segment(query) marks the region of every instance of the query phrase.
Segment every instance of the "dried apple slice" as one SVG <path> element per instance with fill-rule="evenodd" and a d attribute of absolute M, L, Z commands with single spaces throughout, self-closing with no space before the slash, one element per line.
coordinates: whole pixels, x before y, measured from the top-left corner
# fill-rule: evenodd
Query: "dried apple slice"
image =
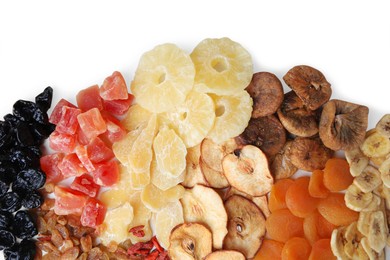
<path fill-rule="evenodd" d="M 205 179 L 209 185 L 206 185 L 215 188 L 225 188 L 229 186 L 229 182 L 227 180 L 222 171 L 217 171 L 208 166 L 206 163 L 201 160 L 200 165 L 201 171 Z"/>
<path fill-rule="evenodd" d="M 212 169 L 215 171 L 223 172 L 222 164 L 222 160 L 224 156 L 231 153 L 236 149 L 238 148 L 238 144 L 234 138 L 231 138 L 224 142 L 220 144 L 218 144 L 214 142 L 210 139 L 209 138 L 205 138 L 201 143 L 200 150 L 201 156 L 201 160 L 205 163 Z"/>
<path fill-rule="evenodd" d="M 181 203 L 177 201 L 168 204 L 168 205 L 156 213 L 155 218 L 155 227 L 156 237 L 163 248 L 168 249 L 169 247 L 169 239 L 172 229 L 176 226 L 180 224 L 184 223 L 183 213 L 183 209 Z"/>
<path fill-rule="evenodd" d="M 237 189 L 246 193 L 252 196 L 260 196 L 264 195 L 270 191 L 273 183 L 273 178 L 270 172 L 267 159 L 264 153 L 257 147 L 251 145 L 247 145 L 240 149 L 235 150 L 234 154 L 229 154 L 225 156 L 222 163 L 225 176 L 231 185 Z"/>
<path fill-rule="evenodd" d="M 227 215 L 221 198 L 216 191 L 211 188 L 206 187 L 201 185 L 196 185 L 191 189 L 187 189 L 182 197 L 181 202 L 183 206 L 184 218 L 185 222 L 198 222 L 203 224 L 207 226 L 212 231 L 213 237 L 213 247 L 217 249 L 222 249 L 223 240 L 227 232 Z"/>
<path fill-rule="evenodd" d="M 172 231 L 170 235 L 170 245 L 168 251 L 169 257 L 173 260 L 200 260 L 202 259 L 212 252 L 212 235 L 209 229 L 203 225 L 199 223 L 185 223 L 175 227 Z"/>
<path fill-rule="evenodd" d="M 225 208 L 228 215 L 228 233 L 225 237 L 223 247 L 226 249 L 236 250 L 242 252 L 246 258 L 253 258 L 260 247 L 266 231 L 265 219 L 259 208 L 251 201 L 239 195 L 232 195 L 225 203 Z"/>
<path fill-rule="evenodd" d="M 206 256 L 205 260 L 222 260 L 220 259 L 227 260 L 244 260 L 246 259 L 244 255 L 240 252 L 232 250 L 218 250 Z"/>
<path fill-rule="evenodd" d="M 200 154 L 201 156 L 200 148 L 200 144 L 199 144 L 195 146 L 187 149 L 186 163 L 186 170 L 184 180 L 182 183 L 182 185 L 188 188 L 192 188 L 193 187 L 197 184 L 202 184 L 208 186 L 208 184 L 203 175 L 200 166 Z"/>
<path fill-rule="evenodd" d="M 226 200 L 230 197 L 234 195 L 239 195 L 244 197 L 250 200 L 257 205 L 262 212 L 263 214 L 267 219 L 269 217 L 271 213 L 269 208 L 268 205 L 268 200 L 267 195 L 260 196 L 258 197 L 254 197 L 250 195 L 245 193 L 238 190 L 233 187 L 229 187 L 226 192 L 224 196 L 224 200 Z"/>

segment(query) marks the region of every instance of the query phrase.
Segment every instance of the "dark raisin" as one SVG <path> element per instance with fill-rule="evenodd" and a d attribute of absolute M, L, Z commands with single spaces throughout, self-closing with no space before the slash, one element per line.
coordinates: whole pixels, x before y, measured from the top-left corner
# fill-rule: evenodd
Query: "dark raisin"
<path fill-rule="evenodd" d="M 23 121 L 20 121 L 16 126 L 15 130 L 17 143 L 23 146 L 30 146 L 35 144 L 35 139 L 31 131 L 29 130 L 31 129 L 28 123 Z"/>
<path fill-rule="evenodd" d="M 10 248 L 10 247 L 14 246 L 14 245 L 16 241 L 14 234 L 7 230 L 0 230 L 0 250 L 2 250 L 6 248 Z"/>
<path fill-rule="evenodd" d="M 48 118 L 48 114 L 40 109 L 38 106 L 37 108 L 34 112 L 33 117 L 34 121 L 42 124 L 47 124 L 49 119 Z"/>
<path fill-rule="evenodd" d="M 12 114 L 8 114 L 3 117 L 5 121 L 9 123 L 12 127 L 15 127 L 16 125 L 20 120 L 19 118 Z"/>
<path fill-rule="evenodd" d="M 15 147 L 10 150 L 10 152 L 11 162 L 15 165 L 17 165 L 21 170 L 24 169 L 32 167 L 33 168 L 38 168 L 40 164 L 39 163 L 39 156 L 38 156 L 33 152 L 29 149 L 24 147 Z"/>
<path fill-rule="evenodd" d="M 42 156 L 42 152 L 39 146 L 28 146 L 30 147 L 25 147 L 29 150 L 36 156 L 36 159 L 40 158 Z"/>
<path fill-rule="evenodd" d="M 13 104 L 13 115 L 20 119 L 21 120 L 28 122 L 30 122 L 34 120 L 34 114 L 38 107 L 37 106 L 34 102 L 23 100 L 19 100 Z"/>
<path fill-rule="evenodd" d="M 0 165 L 0 180 L 8 184 L 9 184 L 15 180 L 16 180 L 17 174 L 18 171 L 10 164 L 2 164 L 4 165 Z"/>
<path fill-rule="evenodd" d="M 14 219 L 13 229 L 15 236 L 21 239 L 30 238 L 34 237 L 38 233 L 32 217 L 27 211 L 23 210 L 19 211 L 15 214 Z"/>
<path fill-rule="evenodd" d="M 34 122 L 35 123 L 30 123 L 30 128 L 37 144 L 41 144 L 44 140 L 44 139 L 48 138 L 55 128 L 55 125 L 54 125 L 50 123 L 46 124 L 42 124 Z"/>
<path fill-rule="evenodd" d="M 8 212 L 0 211 L 0 229 L 9 229 L 11 226 L 13 222 L 13 216 L 12 214 Z"/>
<path fill-rule="evenodd" d="M 36 96 L 35 101 L 38 106 L 45 112 L 47 112 L 51 105 L 52 101 L 53 93 L 53 89 L 49 86 L 45 88 L 43 92 Z"/>
<path fill-rule="evenodd" d="M 8 185 L 10 184 L 0 180 L 0 197 L 2 197 L 8 190 L 10 185 Z"/>
<path fill-rule="evenodd" d="M 32 191 L 32 192 L 27 193 L 22 200 L 22 206 L 23 206 L 28 209 L 30 209 L 37 208 L 41 206 L 43 202 L 43 198 L 41 194 L 40 193 L 36 191 Z"/>
<path fill-rule="evenodd" d="M 4 258 L 7 260 L 20 260 L 20 248 L 19 244 L 15 243 L 15 245 L 13 247 L 4 249 Z"/>
<path fill-rule="evenodd" d="M 23 170 L 19 172 L 16 179 L 14 183 L 16 185 L 21 185 L 20 187 L 26 190 L 33 191 L 31 190 L 36 190 L 42 187 L 45 183 L 46 179 L 46 175 L 40 170 L 32 168 L 24 170 Z"/>
<path fill-rule="evenodd" d="M 18 194 L 14 192 L 7 192 L 4 196 L 0 198 L 0 210 L 13 213 L 21 208 L 21 202 L 20 198 Z"/>
<path fill-rule="evenodd" d="M 11 127 L 10 123 L 2 121 L 0 121 L 0 148 L 3 148 L 7 146 L 11 141 L 12 130 Z"/>
<path fill-rule="evenodd" d="M 33 240 L 29 239 L 23 239 L 20 244 L 20 251 L 22 252 L 21 259 L 26 260 L 34 259 L 34 257 L 36 253 L 36 248 L 35 243 Z"/>

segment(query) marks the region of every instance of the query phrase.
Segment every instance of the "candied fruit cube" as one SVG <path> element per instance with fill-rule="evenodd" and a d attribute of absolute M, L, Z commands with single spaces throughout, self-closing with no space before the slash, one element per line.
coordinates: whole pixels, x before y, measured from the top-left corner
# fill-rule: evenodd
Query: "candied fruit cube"
<path fill-rule="evenodd" d="M 119 141 L 126 136 L 127 132 L 126 131 L 122 126 L 119 120 L 113 116 L 103 111 L 102 113 L 102 117 L 103 117 L 106 123 L 107 130 L 100 136 L 104 139 L 109 141 L 108 142 L 112 144 Z"/>
<path fill-rule="evenodd" d="M 90 160 L 94 163 L 99 163 L 107 161 L 113 158 L 114 154 L 110 148 L 106 146 L 106 144 L 98 137 L 96 137 L 86 146 L 87 152 Z"/>
<path fill-rule="evenodd" d="M 104 110 L 114 115 L 116 115 L 120 116 L 125 114 L 128 110 L 134 98 L 134 96 L 130 94 L 129 93 L 127 99 L 119 100 L 103 100 L 103 102 Z"/>
<path fill-rule="evenodd" d="M 73 151 L 76 145 L 76 140 L 75 135 L 71 135 L 59 133 L 58 131 L 55 131 L 50 135 L 49 140 L 49 144 L 50 148 L 58 152 L 69 153 Z"/>
<path fill-rule="evenodd" d="M 77 118 L 81 129 L 87 138 L 90 140 L 105 132 L 107 128 L 106 124 L 100 112 L 97 108 L 92 108 L 94 109 L 91 109 L 86 112 L 80 114 Z"/>
<path fill-rule="evenodd" d="M 126 83 L 121 73 L 117 71 L 114 71 L 112 75 L 106 78 L 100 88 L 100 95 L 103 99 L 104 100 L 124 100 L 128 98 L 128 92 L 127 88 Z"/>
<path fill-rule="evenodd" d="M 60 153 L 56 153 L 52 154 L 46 155 L 40 158 L 40 165 L 42 170 L 46 175 L 46 183 L 55 183 L 59 182 L 65 178 L 62 174 L 61 170 L 58 168 L 58 164 L 63 160 L 64 154 Z"/>
<path fill-rule="evenodd" d="M 56 186 L 54 189 L 55 200 L 54 211 L 57 215 L 67 215 L 72 214 L 81 215 L 81 214 L 86 203 L 88 198 L 86 195 L 78 191 L 65 187 L 60 186 Z"/>
<path fill-rule="evenodd" d="M 56 105 L 53 110 L 49 118 L 49 122 L 53 124 L 57 124 L 60 120 L 62 115 L 62 108 L 65 106 L 75 108 L 77 107 L 68 101 L 64 99 L 61 99 Z"/>
<path fill-rule="evenodd" d="M 61 133 L 65 134 L 69 134 L 71 135 L 75 134 L 77 130 L 79 125 L 78 126 L 77 116 L 81 113 L 81 109 L 65 106 L 63 107 L 62 108 L 62 112 L 61 117 L 59 121 L 56 126 L 56 130 Z"/>
<path fill-rule="evenodd" d="M 92 176 L 88 174 L 83 174 L 83 175 L 76 177 L 72 183 L 70 184 L 70 188 L 81 192 L 89 196 L 90 197 L 96 197 L 99 191 L 100 187 L 100 186 L 95 183 Z"/>
<path fill-rule="evenodd" d="M 114 160 L 99 164 L 96 165 L 96 170 L 91 173 L 94 179 L 95 183 L 96 183 L 102 186 L 111 186 L 115 184 L 119 181 L 119 167 L 117 161 Z"/>
<path fill-rule="evenodd" d="M 105 217 L 106 211 L 107 210 L 105 205 L 98 200 L 93 198 L 90 198 L 86 203 L 83 210 L 81 217 L 81 225 L 86 226 L 94 228 L 103 223 Z"/>
<path fill-rule="evenodd" d="M 95 169 L 95 167 L 90 159 L 88 155 L 87 148 L 84 146 L 80 145 L 76 147 L 75 152 L 77 156 L 86 170 L 89 172 L 94 171 Z"/>
<path fill-rule="evenodd" d="M 66 155 L 63 159 L 58 165 L 58 167 L 61 171 L 64 177 L 66 178 L 74 176 L 80 176 L 85 173 L 87 172 L 87 171 L 78 157 L 75 153 L 71 153 Z"/>
<path fill-rule="evenodd" d="M 90 143 L 90 141 L 80 127 L 77 130 L 76 134 L 77 138 L 77 142 L 81 145 L 86 145 Z"/>
<path fill-rule="evenodd" d="M 92 86 L 82 90 L 78 93 L 76 97 L 77 103 L 79 107 L 82 111 L 87 111 L 93 108 L 97 108 L 98 110 L 102 110 L 103 108 L 103 103 L 99 93 L 99 89 L 98 85 L 94 85 Z"/>

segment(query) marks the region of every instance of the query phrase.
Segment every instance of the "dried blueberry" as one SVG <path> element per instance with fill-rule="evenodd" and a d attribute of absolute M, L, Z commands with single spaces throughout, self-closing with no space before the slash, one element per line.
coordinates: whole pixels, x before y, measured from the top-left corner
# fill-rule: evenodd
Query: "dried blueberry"
<path fill-rule="evenodd" d="M 15 245 L 13 247 L 4 249 L 4 258 L 7 260 L 20 260 L 20 248 L 18 244 L 16 242 Z"/>
<path fill-rule="evenodd" d="M 15 126 L 16 139 L 19 145 L 26 146 L 30 146 L 35 144 L 35 139 L 32 133 L 31 133 L 29 124 L 23 121 L 21 121 Z"/>
<path fill-rule="evenodd" d="M 29 167 L 38 168 L 39 166 L 39 156 L 38 156 L 33 152 L 29 149 L 24 147 L 15 147 L 10 150 L 10 152 L 11 162 L 22 170 L 22 169 L 31 168 Z"/>
<path fill-rule="evenodd" d="M 14 245 L 16 241 L 14 234 L 7 230 L 0 230 L 0 250 L 2 250 L 6 248 L 10 248 L 10 247 L 14 246 Z"/>
<path fill-rule="evenodd" d="M 24 170 L 23 170 L 19 172 L 15 181 L 14 184 L 19 185 L 26 190 L 30 190 L 30 191 L 39 189 L 40 188 L 45 184 L 46 179 L 46 175 L 40 170 L 32 168 Z"/>
<path fill-rule="evenodd" d="M 0 180 L 0 197 L 2 197 L 8 190 L 10 185 L 8 185 L 10 184 Z"/>
<path fill-rule="evenodd" d="M 20 244 L 20 248 L 19 250 L 21 254 L 20 255 L 20 259 L 25 260 L 33 260 L 36 253 L 36 248 L 35 243 L 33 240 L 29 239 L 23 239 Z"/>
<path fill-rule="evenodd" d="M 11 140 L 12 131 L 11 130 L 11 126 L 8 122 L 0 121 L 0 148 L 3 148 L 9 144 Z"/>
<path fill-rule="evenodd" d="M 12 214 L 8 212 L 0 211 L 0 229 L 9 229 L 9 228 L 12 224 L 13 220 L 13 216 Z"/>
<path fill-rule="evenodd" d="M 43 198 L 41 194 L 40 193 L 36 191 L 32 191 L 32 192 L 27 193 L 22 200 L 22 206 L 23 206 L 28 209 L 30 209 L 37 208 L 41 206 L 43 202 Z"/>
<path fill-rule="evenodd" d="M 46 124 L 42 124 L 34 122 L 35 123 L 30 123 L 30 128 L 37 144 L 41 144 L 44 139 L 48 138 L 55 128 L 55 125 L 54 125 L 50 123 Z"/>
<path fill-rule="evenodd" d="M 42 152 L 39 146 L 27 146 L 29 147 L 25 147 L 29 150 L 37 157 L 36 159 L 40 158 L 42 154 Z"/>
<path fill-rule="evenodd" d="M 21 202 L 20 198 L 18 194 L 14 192 L 7 192 L 4 196 L 0 198 L 0 210 L 13 213 L 21 208 Z"/>
<path fill-rule="evenodd" d="M 52 101 L 53 93 L 53 89 L 49 86 L 45 88 L 43 92 L 36 96 L 35 101 L 38 106 L 45 112 L 47 112 L 51 105 Z"/>
<path fill-rule="evenodd" d="M 20 211 L 19 211 L 15 214 L 14 219 L 13 229 L 15 236 L 21 239 L 30 238 L 34 237 L 37 233 L 38 233 L 32 217 L 27 211 L 22 210 Z"/>
<path fill-rule="evenodd" d="M 1 181 L 6 183 L 9 184 L 15 180 L 16 180 L 17 172 L 17 170 L 10 164 L 3 164 L 1 165 L 0 166 L 0 179 Z"/>
<path fill-rule="evenodd" d="M 20 119 L 21 120 L 28 122 L 29 122 L 33 121 L 34 117 L 34 114 L 37 109 L 37 105 L 33 102 L 24 100 L 19 100 L 13 104 L 13 115 Z"/>
<path fill-rule="evenodd" d="M 3 117 L 5 121 L 9 123 L 12 127 L 15 127 L 16 125 L 20 120 L 19 118 L 12 114 L 8 114 Z"/>

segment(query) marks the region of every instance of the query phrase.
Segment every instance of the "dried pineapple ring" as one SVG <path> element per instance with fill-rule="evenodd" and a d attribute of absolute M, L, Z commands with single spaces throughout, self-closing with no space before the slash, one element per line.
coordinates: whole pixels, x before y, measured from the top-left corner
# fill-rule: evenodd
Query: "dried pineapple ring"
<path fill-rule="evenodd" d="M 156 213 L 155 222 L 155 227 L 156 237 L 163 248 L 168 249 L 169 245 L 169 239 L 172 229 L 176 226 L 180 224 L 184 223 L 183 213 L 183 209 L 181 203 L 178 201 L 167 204 L 168 205 Z"/>
<path fill-rule="evenodd" d="M 222 38 L 218 39 L 206 39 L 198 44 L 190 55 L 194 63 L 196 71 L 195 80 L 195 88 L 202 92 L 213 93 L 221 95 L 230 95 L 246 88 L 251 81 L 253 73 L 253 65 L 251 55 L 238 43 L 233 41 L 228 38 Z"/>
<path fill-rule="evenodd" d="M 187 95 L 194 85 L 195 69 L 190 57 L 185 52 L 175 45 L 167 43 L 168 44 L 159 45 L 142 55 L 131 86 L 131 90 L 136 98 L 138 104 L 150 111 L 156 113 L 163 112 L 174 109 L 175 106 L 184 102 Z"/>

